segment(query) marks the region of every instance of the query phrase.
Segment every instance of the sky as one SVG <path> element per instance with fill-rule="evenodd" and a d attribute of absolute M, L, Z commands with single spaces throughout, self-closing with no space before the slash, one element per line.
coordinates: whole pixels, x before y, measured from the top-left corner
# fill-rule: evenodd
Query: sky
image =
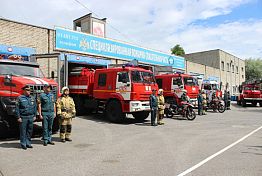
<path fill-rule="evenodd" d="M 51 28 L 58 26 L 69 28 L 73 28 L 73 20 L 92 12 L 94 17 L 101 18 L 107 18 L 107 37 L 134 44 L 143 47 L 170 53 L 170 48 L 179 43 L 184 49 L 186 53 L 191 53 L 216 49 L 220 49 L 232 54 L 242 59 L 253 58 L 262 58 L 262 0 L 142 0 L 138 1 L 124 0 L 25 0 L 1 0 L 0 5 L 1 9 L 0 13 L 0 17 L 40 26 Z"/>

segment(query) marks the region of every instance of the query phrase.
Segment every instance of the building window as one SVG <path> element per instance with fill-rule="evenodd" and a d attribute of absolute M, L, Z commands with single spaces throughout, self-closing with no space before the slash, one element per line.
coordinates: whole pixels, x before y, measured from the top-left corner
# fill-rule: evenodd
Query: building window
<path fill-rule="evenodd" d="M 232 71 L 234 74 L 234 65 L 232 65 Z"/>
<path fill-rule="evenodd" d="M 227 69 L 228 73 L 230 71 L 230 67 L 228 62 L 227 64 Z"/>
<path fill-rule="evenodd" d="M 103 73 L 101 74 L 99 74 L 99 78 L 98 83 L 99 86 L 106 86 L 106 81 L 107 75 Z"/>
<path fill-rule="evenodd" d="M 236 72 L 238 75 L 238 66 L 236 66 Z"/>
<path fill-rule="evenodd" d="M 224 61 L 221 62 L 221 68 L 223 72 L 224 70 Z"/>
<path fill-rule="evenodd" d="M 244 68 L 243 67 L 241 68 L 242 72 L 244 72 Z"/>
<path fill-rule="evenodd" d="M 243 80 L 244 79 L 244 75 L 242 75 Z"/>

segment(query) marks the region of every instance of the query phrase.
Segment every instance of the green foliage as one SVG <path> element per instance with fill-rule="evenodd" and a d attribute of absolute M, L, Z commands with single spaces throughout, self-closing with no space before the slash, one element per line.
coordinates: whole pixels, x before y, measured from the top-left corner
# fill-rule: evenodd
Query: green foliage
<path fill-rule="evenodd" d="M 185 54 L 185 52 L 183 48 L 178 44 L 176 45 L 172 48 L 171 49 L 171 54 L 173 54 L 179 56 L 184 56 Z"/>
<path fill-rule="evenodd" d="M 245 60 L 246 70 L 246 79 L 248 80 L 257 79 L 261 79 L 262 77 L 262 60 L 261 58 L 255 59 L 250 58 L 250 59 Z"/>

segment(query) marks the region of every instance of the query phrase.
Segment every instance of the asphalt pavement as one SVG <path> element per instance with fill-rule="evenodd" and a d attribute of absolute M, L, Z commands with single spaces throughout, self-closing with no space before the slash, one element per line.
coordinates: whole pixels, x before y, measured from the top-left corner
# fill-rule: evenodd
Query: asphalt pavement
<path fill-rule="evenodd" d="M 248 107 L 244 108 L 236 105 L 232 105 L 232 109 L 223 113 L 215 113 L 210 111 L 207 116 L 199 116 L 193 121 L 189 121 L 177 116 L 172 119 L 164 119 L 165 125 L 154 127 L 150 126 L 149 118 L 143 123 L 138 123 L 130 117 L 122 124 L 113 124 L 104 119 L 102 115 L 81 116 L 74 119 L 73 122 L 72 142 L 61 143 L 58 134 L 54 135 L 53 139 L 56 145 L 52 146 L 43 146 L 40 137 L 33 138 L 33 149 L 29 149 L 25 151 L 19 148 L 19 141 L 16 139 L 9 139 L 0 141 L 0 175 L 8 176 L 49 175 L 68 176 L 74 175 L 81 176 L 100 176 L 104 175 L 113 176 L 145 176 L 149 175 L 164 176 L 184 175 L 197 176 L 209 175 L 238 176 L 262 176 L 262 107 Z"/>

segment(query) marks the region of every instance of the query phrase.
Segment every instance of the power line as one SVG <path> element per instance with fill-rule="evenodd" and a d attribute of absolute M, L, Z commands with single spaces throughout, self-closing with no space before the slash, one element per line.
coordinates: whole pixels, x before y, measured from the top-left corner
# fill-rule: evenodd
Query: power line
<path fill-rule="evenodd" d="M 125 34 L 124 34 L 119 30 L 115 27 L 107 22 L 106 22 L 108 26 L 109 26 L 117 32 L 127 39 L 136 43 L 138 43 L 132 39 Z M 87 7 L 87 6 L 78 0 L 73 0 L 85 8 L 93 14 L 98 18 L 100 18 L 100 16 Z"/>

